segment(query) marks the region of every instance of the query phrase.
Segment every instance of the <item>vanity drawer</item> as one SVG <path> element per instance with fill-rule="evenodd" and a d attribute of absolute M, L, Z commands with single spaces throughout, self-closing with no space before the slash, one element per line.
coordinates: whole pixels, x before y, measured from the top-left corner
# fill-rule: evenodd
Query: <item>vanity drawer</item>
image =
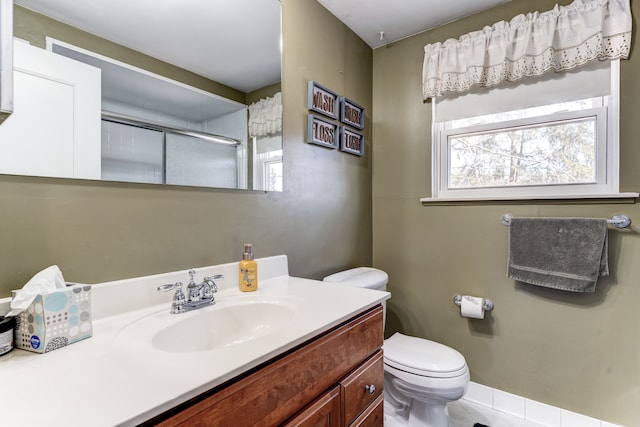
<path fill-rule="evenodd" d="M 342 380 L 340 382 L 344 424 L 349 425 L 364 411 L 382 394 L 384 373 L 383 356 L 382 350 L 379 350 L 359 367 Z"/>

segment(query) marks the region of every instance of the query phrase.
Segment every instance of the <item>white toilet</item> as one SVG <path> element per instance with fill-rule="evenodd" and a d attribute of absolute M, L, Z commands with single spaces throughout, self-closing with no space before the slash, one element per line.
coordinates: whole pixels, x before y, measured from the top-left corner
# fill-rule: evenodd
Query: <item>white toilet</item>
<path fill-rule="evenodd" d="M 466 391 L 470 378 L 469 371 L 464 357 L 454 349 L 429 340 L 396 333 L 384 341 L 384 376 L 385 424 L 433 427 L 449 427 L 449 417 L 446 405 L 461 398 Z M 380 290 L 386 290 L 388 275 L 384 272 L 374 268 L 361 267 L 341 272 L 325 277 L 323 281 L 341 283 L 351 286 Z"/>

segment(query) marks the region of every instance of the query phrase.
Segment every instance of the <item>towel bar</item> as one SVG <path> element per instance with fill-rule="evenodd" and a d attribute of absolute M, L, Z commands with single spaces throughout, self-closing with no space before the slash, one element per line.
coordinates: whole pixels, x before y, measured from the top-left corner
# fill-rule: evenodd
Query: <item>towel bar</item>
<path fill-rule="evenodd" d="M 613 215 L 611 219 L 607 219 L 607 223 L 612 225 L 616 228 L 620 229 L 627 228 L 631 223 L 631 219 L 627 215 L 621 214 Z M 501 219 L 502 224 L 506 226 L 510 226 L 511 220 L 514 216 L 511 214 L 504 214 Z"/>

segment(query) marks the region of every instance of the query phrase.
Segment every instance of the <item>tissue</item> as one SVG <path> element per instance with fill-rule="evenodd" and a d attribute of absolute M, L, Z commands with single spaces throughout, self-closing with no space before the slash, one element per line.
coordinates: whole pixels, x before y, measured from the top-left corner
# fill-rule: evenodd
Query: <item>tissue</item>
<path fill-rule="evenodd" d="M 57 265 L 53 265 L 41 271 L 35 275 L 19 290 L 15 292 L 11 304 L 11 311 L 5 316 L 15 316 L 27 309 L 39 294 L 45 294 L 52 291 L 66 286 L 62 273 Z"/>
<path fill-rule="evenodd" d="M 464 295 L 461 300 L 461 313 L 463 317 L 473 318 L 480 319 L 484 319 L 484 299 L 482 298 Z"/>
<path fill-rule="evenodd" d="M 9 315 L 16 317 L 16 325 L 14 335 L 16 348 L 44 354 L 92 336 L 91 303 L 91 285 L 66 284 L 59 267 L 54 265 L 38 273 L 19 290 L 14 292 Z"/>
<path fill-rule="evenodd" d="M 91 303 L 91 286 L 87 285 L 73 284 L 64 288 L 60 288 L 44 293 L 38 294 L 28 308 L 16 316 L 15 341 L 16 348 L 41 353 L 49 352 L 66 346 L 92 336 Z"/>

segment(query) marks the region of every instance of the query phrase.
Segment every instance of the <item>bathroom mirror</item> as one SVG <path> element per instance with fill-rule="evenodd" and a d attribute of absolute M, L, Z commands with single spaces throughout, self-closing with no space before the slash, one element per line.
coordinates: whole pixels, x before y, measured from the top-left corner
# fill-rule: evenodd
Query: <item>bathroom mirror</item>
<path fill-rule="evenodd" d="M 13 56 L 11 40 L 12 40 L 13 25 L 12 0 L 0 0 L 0 124 L 11 114 L 13 107 L 13 74 L 10 70 L 12 69 L 12 60 Z"/>
<path fill-rule="evenodd" d="M 282 191 L 281 72 L 280 21 L 280 0 L 192 0 L 186 3 L 159 2 L 152 0 L 14 0 L 15 37 L 22 38 L 46 37 L 47 50 L 102 68 L 102 107 L 100 179 L 106 180 L 276 191 Z M 96 54 L 83 48 L 76 49 L 77 35 L 75 28 L 157 59 L 170 68 L 174 66 L 208 79 L 212 88 L 193 87 L 175 78 L 175 67 L 166 73 L 146 70 L 138 64 L 131 68 L 101 51 Z M 156 85 L 151 91 L 156 97 L 144 101 L 135 91 L 143 85 L 135 79 L 152 77 L 172 87 L 164 96 Z M 142 114 L 139 106 L 120 105 L 104 95 L 116 92 L 134 94 L 152 113 Z M 123 73 L 107 78 L 110 73 L 95 61 L 139 73 L 128 84 L 114 89 L 113 83 L 128 80 Z M 0 163 L 0 173 L 59 177 L 65 175 L 30 170 L 24 174 Z M 192 92 L 197 119 L 184 118 L 186 92 Z M 128 163 L 144 164 L 145 172 L 131 172 L 127 168 Z M 119 158 L 127 150 L 135 150 L 135 156 L 124 160 Z M 39 14 L 56 21 L 39 22 Z M 96 176 L 74 176 L 69 177 L 95 179 Z M 263 122 L 267 112 L 270 122 L 265 126 Z M 113 149 L 115 139 L 123 148 Z M 250 116 L 261 118 L 257 126 Z M 133 142 L 140 145 L 132 148 Z"/>

